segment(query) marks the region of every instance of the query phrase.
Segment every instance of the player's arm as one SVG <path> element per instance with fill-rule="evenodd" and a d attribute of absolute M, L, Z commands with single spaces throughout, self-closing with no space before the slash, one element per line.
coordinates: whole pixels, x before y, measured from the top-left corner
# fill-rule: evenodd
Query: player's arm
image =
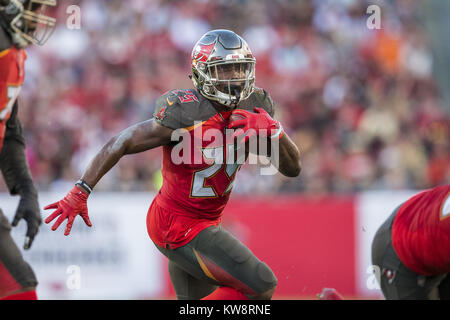
<path fill-rule="evenodd" d="M 273 163 L 277 168 L 279 172 L 285 176 L 290 177 L 296 177 L 300 174 L 301 170 L 300 152 L 298 148 L 288 135 L 285 132 L 279 140 L 279 159 L 278 167 L 276 163 Z"/>
<path fill-rule="evenodd" d="M 161 125 L 152 119 L 135 125 L 128 128 L 109 140 L 91 162 L 81 179 L 87 183 L 92 189 L 104 175 L 125 155 L 137 153 L 152 149 L 170 143 L 171 141 L 171 135 L 173 130 L 167 127 Z"/>
<path fill-rule="evenodd" d="M 239 109 L 232 112 L 241 116 L 242 118 L 229 123 L 228 128 L 240 128 L 234 133 L 234 137 L 239 137 L 241 145 L 253 137 L 257 137 L 261 138 L 262 135 L 269 140 L 269 147 L 267 151 L 267 155 L 280 173 L 288 177 L 295 177 L 299 175 L 301 170 L 300 155 L 299 149 L 284 131 L 280 122 L 273 119 L 269 113 L 262 108 L 254 108 L 255 113 Z M 254 153 L 259 153 L 259 143 Z M 277 152 L 277 154 L 271 154 L 271 151 Z M 273 147 L 278 145 L 278 149 Z"/>
<path fill-rule="evenodd" d="M 130 127 L 108 141 L 90 163 L 82 177 L 72 190 L 60 201 L 47 206 L 43 209 L 56 209 L 44 222 L 49 223 L 57 217 L 58 217 L 51 230 L 56 230 L 66 218 L 68 220 L 64 235 L 69 235 L 74 220 L 77 215 L 80 215 L 88 226 L 92 225 L 89 219 L 87 207 L 87 200 L 90 193 L 99 180 L 125 155 L 142 152 L 151 149 L 170 143 L 173 129 L 164 126 L 153 120 L 145 121 Z"/>
<path fill-rule="evenodd" d="M 17 101 L 12 108 L 11 115 L 6 123 L 5 136 L 2 150 L 0 154 L 0 169 L 3 175 L 6 184 L 11 194 L 20 196 L 20 201 L 13 220 L 12 225 L 16 227 L 20 220 L 23 219 L 27 222 L 27 230 L 24 248 L 29 249 L 41 223 L 41 219 L 37 193 L 36 189 L 33 183 L 32 178 L 26 158 L 25 153 L 25 142 L 22 131 L 22 127 L 17 115 L 18 109 Z"/>
<path fill-rule="evenodd" d="M 242 143 L 247 141 L 253 136 L 261 137 L 260 133 L 264 133 L 268 138 L 268 149 L 266 152 L 272 163 L 278 170 L 282 174 L 288 177 L 295 177 L 299 175 L 301 170 L 300 153 L 298 148 L 283 129 L 281 123 L 273 118 L 275 111 L 275 105 L 268 92 L 263 89 L 256 88 L 252 94 L 244 103 L 249 107 L 255 107 L 252 112 L 241 109 L 235 110 L 231 113 L 240 115 L 241 119 L 230 122 L 227 128 L 240 128 L 235 132 L 234 137 L 240 137 Z M 249 150 L 253 153 L 259 154 L 259 144 L 258 142 L 256 150 Z M 271 149 L 278 149 L 277 154 L 271 155 Z M 270 146 L 275 141 L 279 143 L 273 145 L 279 148 L 271 148 Z"/>

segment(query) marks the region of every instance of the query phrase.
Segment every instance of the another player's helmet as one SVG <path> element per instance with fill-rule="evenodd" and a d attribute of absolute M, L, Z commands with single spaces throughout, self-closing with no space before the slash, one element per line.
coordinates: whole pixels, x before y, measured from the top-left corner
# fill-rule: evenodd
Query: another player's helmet
<path fill-rule="evenodd" d="M 246 41 L 238 35 L 231 31 L 227 30 L 214 30 L 204 34 L 194 47 L 192 54 L 192 79 L 195 86 L 200 93 L 206 98 L 217 102 L 228 107 L 236 107 L 240 101 L 244 100 L 249 97 L 254 88 L 255 76 L 255 65 L 256 61 Z"/>
<path fill-rule="evenodd" d="M 48 7 L 53 7 L 57 5 L 57 0 L 0 0 L 0 24 L 10 35 L 15 46 L 19 48 L 23 48 L 30 44 L 43 45 L 49 38 L 55 29 L 56 21 L 54 18 L 50 17 L 45 14 Z"/>

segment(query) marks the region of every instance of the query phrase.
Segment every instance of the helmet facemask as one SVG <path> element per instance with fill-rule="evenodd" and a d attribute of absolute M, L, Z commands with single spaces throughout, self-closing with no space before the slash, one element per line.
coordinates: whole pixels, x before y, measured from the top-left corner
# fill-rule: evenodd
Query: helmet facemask
<path fill-rule="evenodd" d="M 203 89 L 209 98 L 227 106 L 236 106 L 241 101 L 246 99 L 251 93 L 253 89 L 255 80 L 255 62 L 249 59 L 249 61 L 228 61 L 208 64 L 206 67 L 206 72 L 202 74 L 204 79 Z"/>
<path fill-rule="evenodd" d="M 4 16 L 9 17 L 10 21 L 8 28 L 15 46 L 22 48 L 30 44 L 43 45 L 50 37 L 55 29 L 56 23 L 55 19 L 46 15 L 47 8 L 57 6 L 57 0 L 10 0 L 10 3 L 4 8 Z"/>

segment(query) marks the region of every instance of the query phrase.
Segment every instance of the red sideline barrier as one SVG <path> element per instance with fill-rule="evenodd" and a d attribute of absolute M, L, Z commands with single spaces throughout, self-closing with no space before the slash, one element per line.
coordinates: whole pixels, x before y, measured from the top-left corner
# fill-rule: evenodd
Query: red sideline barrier
<path fill-rule="evenodd" d="M 255 198 L 232 197 L 224 212 L 223 221 L 223 226 L 247 245 L 257 257 L 268 264 L 278 278 L 278 284 L 274 298 L 299 298 L 307 296 L 314 296 L 322 291 L 325 286 L 335 288 L 343 295 L 355 296 L 355 290 L 354 197 L 343 197 L 331 196 L 315 198 L 295 195 L 291 196 Z M 169 283 L 171 296 L 174 292 Z"/>

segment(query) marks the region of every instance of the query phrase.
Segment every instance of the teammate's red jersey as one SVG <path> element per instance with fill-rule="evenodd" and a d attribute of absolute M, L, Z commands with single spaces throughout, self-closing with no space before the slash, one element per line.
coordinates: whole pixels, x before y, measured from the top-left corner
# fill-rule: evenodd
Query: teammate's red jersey
<path fill-rule="evenodd" d="M 27 55 L 23 49 L 18 49 L 13 46 L 10 48 L 0 52 L 0 150 L 1 150 L 5 133 L 6 123 L 10 116 L 14 104 L 18 96 L 24 80 L 24 63 Z"/>
<path fill-rule="evenodd" d="M 201 96 L 195 89 L 188 90 L 174 90 L 162 96 L 157 102 L 155 114 L 155 120 L 162 125 L 174 129 L 181 129 L 185 136 L 182 143 L 174 142 L 174 144 L 163 147 L 163 163 L 162 167 L 163 183 L 162 187 L 155 199 L 151 209 L 155 211 L 148 218 L 149 233 L 154 242 L 162 246 L 169 243 L 174 247 L 182 245 L 186 243 L 205 227 L 218 224 L 223 210 L 229 198 L 233 185 L 233 180 L 243 161 L 230 161 L 238 158 L 230 135 L 226 136 L 226 129 L 231 112 L 219 112 L 210 101 Z M 273 116 L 273 102 L 264 90 L 258 89 L 249 98 L 239 105 L 239 108 L 251 110 L 257 106 L 265 108 Z"/>
<path fill-rule="evenodd" d="M 414 272 L 428 276 L 449 273 L 450 271 L 450 185 L 447 185 L 424 191 L 416 195 L 404 203 L 400 208 L 395 218 L 392 229 L 392 240 L 393 246 L 401 261 Z"/>

